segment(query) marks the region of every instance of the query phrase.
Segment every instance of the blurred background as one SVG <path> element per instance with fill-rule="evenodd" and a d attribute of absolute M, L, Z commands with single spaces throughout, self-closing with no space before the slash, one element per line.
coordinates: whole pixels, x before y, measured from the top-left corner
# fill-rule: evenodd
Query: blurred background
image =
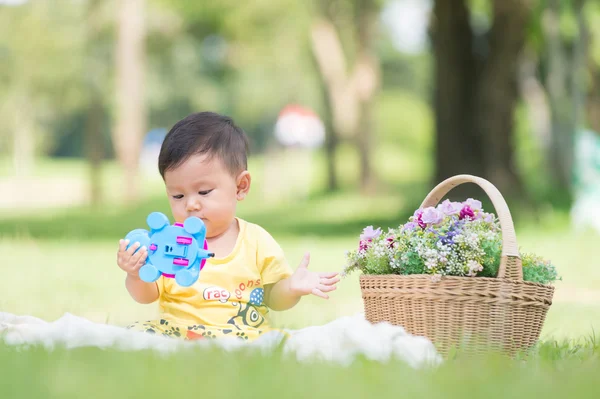
<path fill-rule="evenodd" d="M 600 328 L 600 95 L 600 2 L 593 0 L 254 0 L 243 2 L 228 0 L 0 0 L 0 272 L 0 311 L 37 316 L 50 321 L 68 312 L 99 322 L 120 325 L 155 316 L 156 305 L 136 305 L 124 289 L 124 275 L 115 263 L 118 240 L 134 228 L 145 227 L 145 217 L 152 211 L 170 212 L 155 162 L 162 139 L 175 122 L 193 112 L 209 110 L 229 115 L 250 135 L 253 185 L 250 197 L 240 204 L 240 216 L 269 230 L 282 245 L 294 267 L 307 249 L 312 255 L 311 269 L 341 271 L 346 250 L 353 249 L 364 226 L 392 227 L 405 222 L 435 184 L 452 175 L 468 173 L 487 178 L 500 189 L 511 209 L 521 249 L 541 255 L 555 263 L 561 277 L 543 333 L 545 337 L 581 337 Z M 272 314 L 278 325 L 295 328 L 322 323 L 363 310 L 356 275 L 343 280 L 330 301 L 308 297 L 292 311 Z M 484 195 L 477 187 L 464 186 L 451 193 L 458 198 Z"/>

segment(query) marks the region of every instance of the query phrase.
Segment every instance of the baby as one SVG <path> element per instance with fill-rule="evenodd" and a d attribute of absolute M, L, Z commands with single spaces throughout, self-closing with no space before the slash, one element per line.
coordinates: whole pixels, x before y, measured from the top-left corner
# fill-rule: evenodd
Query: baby
<path fill-rule="evenodd" d="M 307 252 L 295 271 L 291 269 L 281 248 L 271 235 L 261 227 L 236 216 L 237 202 L 248 196 L 252 179 L 247 167 L 248 140 L 243 130 L 236 126 L 231 118 L 210 112 L 194 113 L 175 124 L 164 139 L 158 161 L 159 171 L 164 181 L 172 214 L 176 222 L 183 223 L 186 218 L 197 215 L 206 224 L 208 249 L 216 255 L 207 260 L 196 283 L 190 287 L 178 286 L 174 279 L 161 276 L 156 282 L 148 283 L 141 280 L 138 273 L 148 254 L 148 249 L 135 243 L 127 250 L 129 242 L 120 239 L 117 257 L 118 266 L 127 273 L 125 284 L 130 295 L 139 303 L 148 304 L 159 300 L 160 320 L 135 323 L 127 328 L 186 339 L 211 338 L 231 336 L 251 341 L 272 328 L 268 318 L 268 310 L 286 310 L 296 305 L 302 296 L 311 294 L 327 299 L 327 293 L 334 290 L 339 279 L 336 273 L 316 273 L 308 269 L 310 257 Z"/>

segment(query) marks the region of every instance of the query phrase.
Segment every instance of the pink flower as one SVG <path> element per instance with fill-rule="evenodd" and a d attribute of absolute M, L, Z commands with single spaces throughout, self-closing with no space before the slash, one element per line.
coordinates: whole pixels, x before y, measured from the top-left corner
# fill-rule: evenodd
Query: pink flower
<path fill-rule="evenodd" d="M 371 245 L 372 241 L 371 239 L 366 239 L 368 240 L 361 240 L 359 244 L 359 251 L 366 251 L 369 247 Z"/>
<path fill-rule="evenodd" d="M 478 211 L 482 210 L 482 203 L 478 200 L 476 200 L 472 198 L 468 198 L 463 204 L 463 205 L 468 206 L 474 211 Z"/>
<path fill-rule="evenodd" d="M 420 227 L 424 229 L 426 226 L 425 222 L 422 220 L 423 210 L 421 209 L 417 209 L 413 215 L 414 222 L 416 222 Z"/>
<path fill-rule="evenodd" d="M 390 248 L 394 248 L 395 244 L 394 242 L 395 238 L 392 236 L 388 236 L 386 240 L 387 240 L 388 244 L 389 249 Z"/>
<path fill-rule="evenodd" d="M 438 204 L 438 209 L 446 215 L 451 216 L 449 215 L 459 214 L 463 206 L 462 204 L 457 202 L 453 202 L 447 199 L 444 201 L 439 205 Z"/>
<path fill-rule="evenodd" d="M 472 209 L 467 205 L 465 205 L 460 212 L 459 217 L 461 220 L 466 218 L 471 219 L 473 219 L 474 215 L 474 213 Z"/>
<path fill-rule="evenodd" d="M 443 219 L 444 215 L 441 211 L 433 207 L 428 207 L 423 211 L 421 219 L 424 223 L 428 224 L 433 225 L 440 223 Z"/>
<path fill-rule="evenodd" d="M 378 237 L 381 233 L 381 230 L 382 229 L 378 228 L 374 231 L 373 226 L 367 226 L 363 231 L 363 232 L 360 236 L 361 241 L 362 240 L 371 240 Z"/>

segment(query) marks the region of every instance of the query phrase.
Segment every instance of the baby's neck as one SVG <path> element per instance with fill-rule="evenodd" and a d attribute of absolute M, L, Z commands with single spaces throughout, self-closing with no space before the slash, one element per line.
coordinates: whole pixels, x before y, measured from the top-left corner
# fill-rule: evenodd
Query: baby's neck
<path fill-rule="evenodd" d="M 218 235 L 213 237 L 207 238 L 207 242 L 209 250 L 215 254 L 215 258 L 223 258 L 228 256 L 232 252 L 235 247 L 240 229 L 239 228 L 238 220 L 234 218 L 234 219 L 228 228 L 222 233 Z"/>

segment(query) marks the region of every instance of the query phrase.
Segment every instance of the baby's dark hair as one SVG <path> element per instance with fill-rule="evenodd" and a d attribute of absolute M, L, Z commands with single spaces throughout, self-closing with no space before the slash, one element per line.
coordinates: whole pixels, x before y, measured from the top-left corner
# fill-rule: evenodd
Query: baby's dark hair
<path fill-rule="evenodd" d="M 216 156 L 221 160 L 233 176 L 247 169 L 248 140 L 244 131 L 236 125 L 230 117 L 211 112 L 198 112 L 190 115 L 176 123 L 167 134 L 161 146 L 158 163 L 159 171 L 164 180 L 166 170 L 178 167 L 193 155 L 202 154 L 207 154 L 211 157 Z"/>

